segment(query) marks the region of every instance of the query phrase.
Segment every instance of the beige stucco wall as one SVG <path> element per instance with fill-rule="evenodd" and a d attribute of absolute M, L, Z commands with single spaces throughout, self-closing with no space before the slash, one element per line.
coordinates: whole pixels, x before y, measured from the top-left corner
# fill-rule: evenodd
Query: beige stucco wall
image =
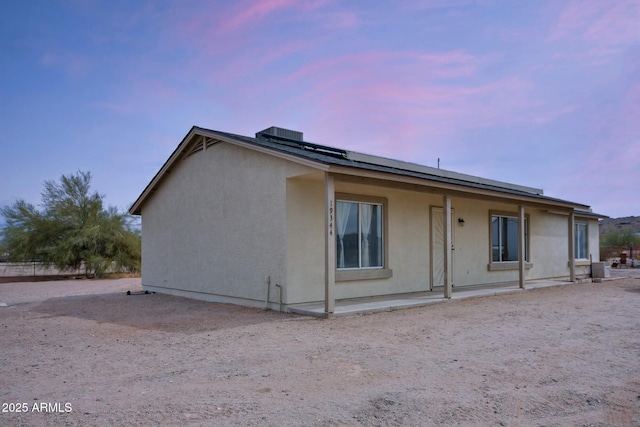
<path fill-rule="evenodd" d="M 599 224 L 597 219 L 576 217 L 575 221 L 578 222 L 587 223 L 588 227 L 588 253 L 591 257 L 592 262 L 600 262 L 599 241 Z M 576 266 L 576 274 L 583 276 L 591 276 L 591 269 L 590 265 Z"/>
<path fill-rule="evenodd" d="M 492 211 L 517 215 L 517 205 L 465 199 L 453 199 L 452 204 L 456 218 L 461 217 L 466 221 L 463 228 L 454 223 L 455 242 L 454 263 L 454 281 L 457 286 L 518 281 L 518 270 L 490 271 L 487 267 L 490 260 L 489 241 L 490 237 L 489 222 Z M 569 243 L 568 239 L 569 217 L 548 212 L 542 209 L 533 207 L 524 207 L 529 225 L 529 249 L 531 268 L 527 268 L 525 279 L 530 280 L 566 277 L 570 275 L 569 264 Z M 594 219 L 577 218 L 576 221 L 589 223 L 589 249 L 594 261 L 599 261 L 599 252 L 598 221 Z M 590 275 L 590 267 L 586 265 L 576 265 L 576 275 Z"/>
<path fill-rule="evenodd" d="M 569 224 L 569 217 L 565 215 L 560 215 L 542 210 L 532 210 L 531 228 L 532 238 L 531 253 L 534 266 L 532 278 L 543 278 L 568 277 L 570 273 L 569 266 L 570 257 L 568 236 Z M 588 250 L 594 262 L 599 261 L 599 228 L 597 219 L 575 217 L 574 222 L 588 223 Z M 590 275 L 590 266 L 586 260 L 576 260 L 575 271 L 576 275 L 581 276 Z"/>
<path fill-rule="evenodd" d="M 453 262 L 453 282 L 455 286 L 462 286 L 513 281 L 519 279 L 517 270 L 501 271 L 487 271 L 491 256 L 490 233 L 490 211 L 509 212 L 517 213 L 516 207 L 512 205 L 457 198 L 452 198 L 452 208 L 454 213 L 453 224 L 454 247 Z M 458 223 L 458 218 L 464 219 L 464 227 Z"/>
<path fill-rule="evenodd" d="M 517 216 L 519 208 L 514 204 L 459 198 L 452 198 L 452 208 L 454 212 L 453 227 L 455 249 L 453 257 L 453 278 L 455 286 L 463 286 L 518 281 L 519 273 L 517 269 L 517 263 L 514 264 L 515 269 L 500 271 L 490 271 L 488 267 L 491 261 L 491 233 L 490 226 L 492 213 L 507 214 Z M 525 209 L 525 215 L 528 215 L 530 223 L 534 223 L 535 213 Z M 535 274 L 535 269 L 526 269 L 526 279 L 531 279 Z M 458 222 L 459 217 L 465 221 L 462 227 Z"/>
<path fill-rule="evenodd" d="M 219 143 L 177 162 L 170 174 L 143 206 L 143 285 L 147 289 L 210 300 L 264 307 L 267 290 L 266 278 L 270 279 L 270 307 L 277 308 L 280 297 L 284 305 L 324 301 L 325 272 L 324 215 L 324 175 L 321 171 L 283 159 L 226 143 Z M 338 281 L 335 286 L 335 298 L 339 299 L 430 290 L 431 283 L 431 208 L 443 206 L 443 196 L 395 187 L 380 187 L 363 183 L 343 182 L 336 178 L 335 192 L 386 198 L 387 249 L 387 266 L 393 273 L 389 279 Z M 518 281 L 518 270 L 490 271 L 490 212 L 517 214 L 517 204 L 453 197 L 453 282 L 456 287 L 472 285 Z M 568 276 L 568 216 L 552 214 L 538 208 L 526 207 L 530 230 L 530 261 L 534 266 L 526 271 L 526 280 Z M 599 260 L 597 220 L 589 219 L 589 249 L 595 260 Z M 588 274 L 588 267 L 578 266 L 576 274 Z M 458 223 L 458 218 L 464 218 L 464 227 Z"/>
<path fill-rule="evenodd" d="M 392 278 L 336 282 L 335 295 L 337 299 L 429 290 L 430 286 L 430 238 L 431 228 L 430 207 L 442 207 L 442 196 L 403 190 L 336 181 L 336 192 L 387 198 L 388 219 L 388 266 L 393 272 Z M 321 173 L 290 179 L 287 184 L 287 286 L 285 304 L 324 300 L 324 184 Z M 492 211 L 517 215 L 518 206 L 514 204 L 453 197 L 452 202 L 453 213 L 452 228 L 454 241 L 453 278 L 455 286 L 463 286 L 518 281 L 517 262 L 512 270 L 492 271 L 488 268 L 491 256 L 490 235 L 490 219 Z M 568 254 L 568 216 L 552 214 L 538 208 L 526 207 L 525 212 L 528 218 L 530 239 L 529 248 L 532 267 L 526 270 L 526 280 L 569 277 Z M 589 236 L 591 253 L 597 246 L 597 221 L 590 220 Z M 588 274 L 588 267 L 577 266 L 576 274 Z M 464 218 L 464 227 L 458 223 L 458 218 Z"/>
<path fill-rule="evenodd" d="M 496 271 L 489 271 L 488 266 L 490 259 L 490 216 L 492 211 L 517 215 L 518 206 L 513 204 L 453 198 L 452 205 L 455 214 L 453 231 L 455 243 L 454 262 L 454 283 L 458 286 L 518 281 L 518 270 Z M 570 273 L 569 267 L 568 216 L 549 213 L 545 210 L 533 207 L 524 207 L 529 225 L 529 249 L 531 268 L 526 269 L 526 280 L 568 277 Z M 594 219 L 576 219 L 580 222 L 589 222 L 589 249 L 594 261 L 599 260 L 599 251 L 598 222 Z M 576 275 L 590 275 L 589 266 L 579 264 L 576 268 Z M 465 224 L 462 228 L 456 222 L 459 217 L 464 218 Z"/>
<path fill-rule="evenodd" d="M 378 188 L 373 186 L 336 182 L 335 186 L 336 192 L 366 196 L 383 197 L 387 199 L 388 249 L 388 267 L 394 272 L 390 279 L 382 279 L 336 282 L 335 295 L 337 299 L 358 297 L 362 296 L 421 291 L 429 290 L 429 206 L 433 204 L 441 204 L 441 197 L 400 190 Z M 319 175 L 314 180 L 300 178 L 290 179 L 287 185 L 287 224 L 288 258 L 287 303 L 292 304 L 308 301 L 323 301 L 324 294 L 324 183 Z"/>
<path fill-rule="evenodd" d="M 599 223 L 597 219 L 588 219 L 588 236 L 589 246 L 588 250 L 592 257 L 592 262 L 599 262 L 600 260 L 599 243 L 600 245 L 599 238 L 600 228 Z"/>
<path fill-rule="evenodd" d="M 248 305 L 263 306 L 266 294 L 266 277 L 270 276 L 272 284 L 286 285 L 286 239 L 285 235 L 286 201 L 286 180 L 288 176 L 309 172 L 310 168 L 244 148 L 225 143 L 219 143 L 179 161 L 142 209 L 143 238 L 142 281 L 145 288 L 208 300 L 236 302 Z"/>
<path fill-rule="evenodd" d="M 429 205 L 442 205 L 442 198 L 421 193 L 363 185 L 337 182 L 335 192 L 368 196 L 383 197 L 387 199 L 388 251 L 388 261 L 387 266 L 394 273 L 390 279 L 363 280 L 336 282 L 335 294 L 337 299 L 359 297 L 367 294 L 378 295 L 429 290 L 430 286 L 429 251 Z"/>
<path fill-rule="evenodd" d="M 325 204 L 324 197 L 324 176 L 321 172 L 306 176 L 290 178 L 286 182 L 287 202 L 286 208 L 287 280 L 287 287 L 283 291 L 283 301 L 290 304 L 312 301 L 324 301 L 325 265 L 324 219 Z"/>
<path fill-rule="evenodd" d="M 548 278 L 565 276 L 569 276 L 569 242 L 568 238 L 569 226 L 569 219 L 568 215 L 559 215 L 537 210 L 532 211 L 530 223 L 531 257 L 531 261 L 534 265 L 533 274 L 533 278 Z"/>

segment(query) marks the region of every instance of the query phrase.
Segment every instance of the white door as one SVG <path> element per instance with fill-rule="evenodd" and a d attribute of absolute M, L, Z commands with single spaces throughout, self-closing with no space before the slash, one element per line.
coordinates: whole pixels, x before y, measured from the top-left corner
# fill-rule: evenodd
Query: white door
<path fill-rule="evenodd" d="M 443 208 L 435 207 L 431 207 L 431 289 L 444 286 L 444 242 L 445 238 L 444 233 L 444 221 Z M 452 209 L 451 233 L 452 235 L 451 259 L 453 264 L 454 260 L 453 256 L 454 252 L 453 213 Z M 455 271 L 452 264 L 451 271 Z"/>

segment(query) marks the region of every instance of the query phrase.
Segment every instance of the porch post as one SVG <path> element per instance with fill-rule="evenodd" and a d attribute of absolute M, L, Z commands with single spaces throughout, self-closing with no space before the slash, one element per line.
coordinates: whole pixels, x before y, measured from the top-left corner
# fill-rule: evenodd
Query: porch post
<path fill-rule="evenodd" d="M 444 298 L 452 298 L 452 234 L 451 211 L 451 198 L 445 195 L 443 198 L 443 215 L 444 251 L 444 273 L 443 277 L 444 281 Z"/>
<path fill-rule="evenodd" d="M 575 221 L 574 212 L 573 210 L 569 213 L 568 226 L 568 241 L 569 259 L 570 281 L 574 283 L 576 279 L 575 270 L 575 249 L 574 245 L 575 239 L 574 235 L 575 231 Z"/>
<path fill-rule="evenodd" d="M 329 314 L 334 312 L 335 304 L 335 297 L 334 293 L 335 283 L 336 257 L 335 230 L 335 192 L 334 177 L 325 172 L 324 175 L 325 199 L 325 292 L 325 313 Z"/>
<path fill-rule="evenodd" d="M 525 280 L 526 270 L 525 266 L 526 261 L 525 256 L 526 251 L 525 234 L 525 210 L 523 205 L 519 205 L 518 210 L 518 250 L 519 258 L 518 256 L 519 272 L 519 286 L 521 289 L 525 289 Z"/>

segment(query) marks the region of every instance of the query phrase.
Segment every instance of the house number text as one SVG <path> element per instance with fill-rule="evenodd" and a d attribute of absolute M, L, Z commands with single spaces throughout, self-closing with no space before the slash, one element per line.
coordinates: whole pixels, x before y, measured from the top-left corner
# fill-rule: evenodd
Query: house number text
<path fill-rule="evenodd" d="M 328 226 L 329 232 L 329 236 L 333 236 L 333 222 L 334 220 L 333 215 L 334 213 L 333 200 L 330 200 L 329 205 Z"/>

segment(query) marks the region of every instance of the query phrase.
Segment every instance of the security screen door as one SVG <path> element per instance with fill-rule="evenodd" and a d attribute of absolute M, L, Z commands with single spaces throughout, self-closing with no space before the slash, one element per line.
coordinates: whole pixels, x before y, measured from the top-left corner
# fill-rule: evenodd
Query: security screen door
<path fill-rule="evenodd" d="M 443 208 L 435 207 L 431 207 L 431 284 L 430 289 L 444 286 L 444 242 L 445 238 L 444 233 L 444 212 Z M 451 271 L 453 276 L 454 252 L 454 236 L 453 209 L 451 212 L 452 219 L 451 223 L 452 245 L 451 249 L 452 253 L 451 257 L 452 261 Z"/>

